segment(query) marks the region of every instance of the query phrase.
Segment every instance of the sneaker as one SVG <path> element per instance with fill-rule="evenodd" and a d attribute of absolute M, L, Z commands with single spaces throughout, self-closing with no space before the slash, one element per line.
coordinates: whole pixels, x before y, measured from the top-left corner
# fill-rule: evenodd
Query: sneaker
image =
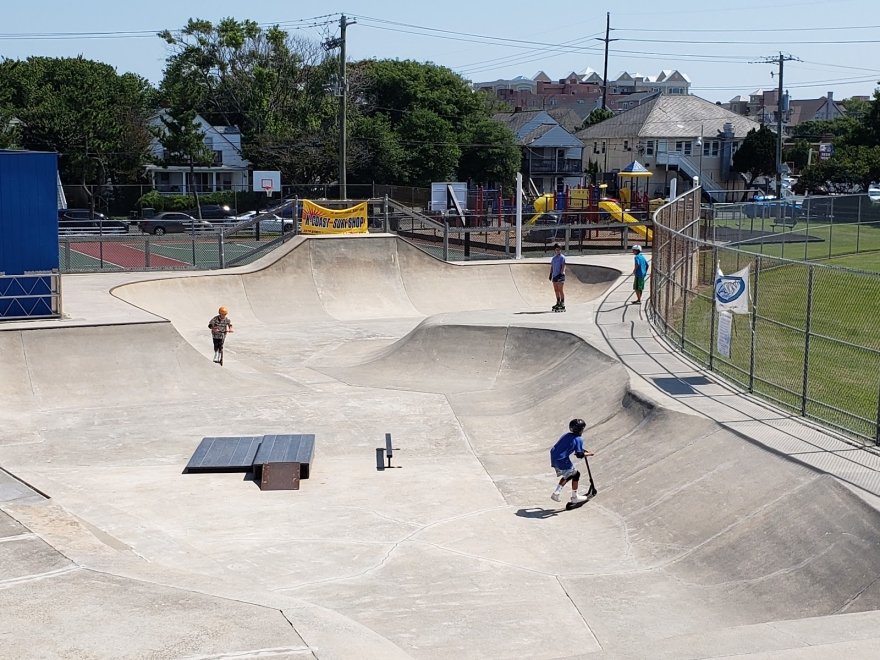
<path fill-rule="evenodd" d="M 639 300 L 635 300 L 630 304 L 636 305 L 640 305 L 641 303 L 641 301 Z"/>
<path fill-rule="evenodd" d="M 579 504 L 587 501 L 587 497 L 580 495 L 577 492 L 573 492 L 571 498 L 571 504 Z"/>
<path fill-rule="evenodd" d="M 560 492 L 555 492 L 551 495 L 551 499 L 554 501 L 558 502 L 562 499 L 561 498 Z"/>

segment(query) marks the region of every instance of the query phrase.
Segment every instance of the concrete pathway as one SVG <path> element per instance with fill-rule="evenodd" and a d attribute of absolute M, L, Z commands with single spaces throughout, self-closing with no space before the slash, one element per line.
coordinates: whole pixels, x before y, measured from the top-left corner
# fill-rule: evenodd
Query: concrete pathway
<path fill-rule="evenodd" d="M 655 399 L 666 407 L 705 415 L 723 426 L 772 451 L 834 476 L 875 508 L 880 508 L 880 453 L 877 448 L 865 446 L 798 416 L 778 409 L 758 398 L 739 391 L 714 374 L 702 370 L 656 334 L 647 319 L 649 305 L 633 306 L 632 279 L 626 276 L 617 282 L 597 307 L 596 324 L 612 352 L 631 372 L 633 390 Z M 625 262 L 601 262 L 613 264 L 625 272 Z"/>

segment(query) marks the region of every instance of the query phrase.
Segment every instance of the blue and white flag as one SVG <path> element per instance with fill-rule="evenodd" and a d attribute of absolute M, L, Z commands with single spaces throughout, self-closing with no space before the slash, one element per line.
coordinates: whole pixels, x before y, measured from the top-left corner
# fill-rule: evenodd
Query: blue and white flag
<path fill-rule="evenodd" d="M 726 277 L 718 265 L 715 283 L 715 296 L 716 310 L 720 312 L 727 311 L 738 314 L 749 314 L 749 275 L 750 265 Z"/>

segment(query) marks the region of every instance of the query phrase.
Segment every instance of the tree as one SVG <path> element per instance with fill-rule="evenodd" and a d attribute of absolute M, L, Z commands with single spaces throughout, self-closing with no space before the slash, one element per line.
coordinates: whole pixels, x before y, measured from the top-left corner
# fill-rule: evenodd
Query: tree
<path fill-rule="evenodd" d="M 777 136 L 764 125 L 759 129 L 753 129 L 748 132 L 742 144 L 733 157 L 732 170 L 749 175 L 748 187 L 752 186 L 758 177 L 776 175 L 776 148 Z"/>
<path fill-rule="evenodd" d="M 798 188 L 806 190 L 843 191 L 848 192 L 858 186 L 865 188 L 873 181 L 880 180 L 880 90 L 875 90 L 873 100 L 869 102 L 853 99 L 843 102 L 847 112 L 846 116 L 827 122 L 808 122 L 798 127 L 800 134 L 808 135 L 808 131 L 822 131 L 820 137 L 831 137 L 835 146 L 831 159 L 815 162 L 801 173 Z"/>
<path fill-rule="evenodd" d="M 578 130 L 583 130 L 588 127 L 601 122 L 614 116 L 614 113 L 610 110 L 606 108 L 595 108 L 588 116 Z"/>
<path fill-rule="evenodd" d="M 511 183 L 520 162 L 519 151 L 512 133 L 494 122 L 491 117 L 491 106 L 482 95 L 474 93 L 467 81 L 445 67 L 412 61 L 368 60 L 352 64 L 352 104 L 361 115 L 352 142 L 352 179 L 364 182 L 374 180 L 372 173 L 376 171 L 386 173 L 390 180 L 401 184 L 425 186 L 431 182 L 447 180 L 451 177 L 472 179 L 484 182 Z"/>
<path fill-rule="evenodd" d="M 836 149 L 831 159 L 814 163 L 801 174 L 798 184 L 799 189 L 816 192 L 850 192 L 854 186 L 860 186 L 865 190 L 872 181 L 880 181 L 880 146 L 844 145 Z"/>
<path fill-rule="evenodd" d="M 148 118 L 154 107 L 155 91 L 145 79 L 130 73 L 118 74 L 111 66 L 82 58 L 57 58 L 33 57 L 26 60 L 5 60 L 0 63 L 0 120 L 5 128 L 14 119 L 17 146 L 27 149 L 58 151 L 61 179 L 66 182 L 80 182 L 88 194 L 95 185 L 141 182 L 148 156 L 151 137 L 148 127 Z"/>
<path fill-rule="evenodd" d="M 506 187 L 515 186 L 515 177 L 522 164 L 522 153 L 515 141 L 515 137 L 508 127 L 488 117 L 480 117 L 469 120 L 465 125 L 464 140 L 467 144 L 463 147 L 458 169 L 458 177 L 462 180 L 471 180 L 484 183 L 496 183 Z"/>
<path fill-rule="evenodd" d="M 168 155 L 162 161 L 167 165 L 175 165 L 184 164 L 189 165 L 189 190 L 193 196 L 194 205 L 197 211 L 197 217 L 201 220 L 201 209 L 198 196 L 198 187 L 195 181 L 195 167 L 209 165 L 213 162 L 213 151 L 206 145 L 204 132 L 196 119 L 197 115 L 195 110 L 185 105 L 179 98 L 176 103 L 163 112 L 160 116 L 161 127 L 154 132 Z"/>
<path fill-rule="evenodd" d="M 798 139 L 792 144 L 785 147 L 783 154 L 783 160 L 787 162 L 792 162 L 794 166 L 797 170 L 801 170 L 807 166 L 809 162 L 810 152 L 810 145 L 808 141 L 803 139 Z"/>
<path fill-rule="evenodd" d="M 337 99 L 326 93 L 337 65 L 316 43 L 291 36 L 277 26 L 262 28 L 255 21 L 226 18 L 215 24 L 205 20 L 192 19 L 178 32 L 164 31 L 159 34 L 172 48 L 160 90 L 164 96 L 185 91 L 187 103 L 213 125 L 236 125 L 242 132 L 243 156 L 260 168 L 281 170 L 285 180 L 326 181 L 336 173 L 336 119 Z"/>

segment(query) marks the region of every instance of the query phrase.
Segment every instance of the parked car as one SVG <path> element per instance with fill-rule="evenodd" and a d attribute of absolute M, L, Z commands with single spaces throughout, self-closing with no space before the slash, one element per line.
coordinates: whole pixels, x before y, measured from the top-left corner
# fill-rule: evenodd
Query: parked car
<path fill-rule="evenodd" d="M 59 234 L 65 235 L 76 234 L 121 234 L 129 232 L 127 223 L 107 218 L 104 214 L 90 211 L 90 209 L 58 209 Z"/>
<path fill-rule="evenodd" d="M 159 236 L 169 233 L 186 233 L 214 231 L 216 227 L 206 220 L 198 220 L 185 213 L 179 212 L 162 212 L 152 218 L 142 220 L 137 224 L 142 232 Z"/>
<path fill-rule="evenodd" d="M 880 184 L 873 183 L 868 186 L 867 193 L 869 198 L 872 203 L 880 203 Z"/>
<path fill-rule="evenodd" d="M 271 233 L 286 233 L 292 231 L 294 228 L 294 223 L 293 219 L 280 217 L 275 214 L 269 214 L 259 219 L 260 231 Z"/>
<path fill-rule="evenodd" d="M 233 217 L 237 215 L 237 211 L 227 205 L 211 204 L 205 204 L 200 206 L 201 212 L 201 218 L 207 220 L 222 220 Z M 198 218 L 198 209 L 192 208 L 184 212 L 194 218 Z"/>
<path fill-rule="evenodd" d="M 801 216 L 801 202 L 793 198 L 788 198 L 778 199 L 772 195 L 755 195 L 752 201 L 743 205 L 743 211 L 748 218 L 787 218 L 796 219 Z"/>

